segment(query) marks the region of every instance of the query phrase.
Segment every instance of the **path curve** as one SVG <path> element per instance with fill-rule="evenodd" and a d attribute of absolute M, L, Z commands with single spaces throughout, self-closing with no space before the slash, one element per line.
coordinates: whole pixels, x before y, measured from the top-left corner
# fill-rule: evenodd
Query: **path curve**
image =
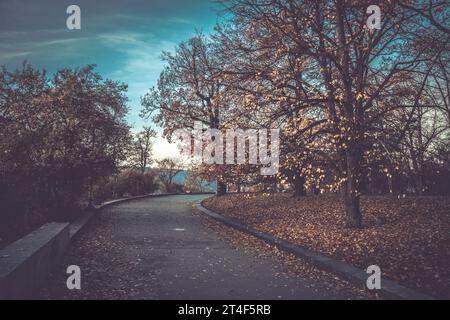
<path fill-rule="evenodd" d="M 83 274 L 84 290 L 90 290 L 89 280 L 98 281 L 100 269 L 103 282 L 110 282 L 103 291 L 120 289 L 123 298 L 150 299 L 315 299 L 350 298 L 329 290 L 316 290 L 322 286 L 312 280 L 280 274 L 280 265 L 276 260 L 268 258 L 260 258 L 235 249 L 226 241 L 219 239 L 217 235 L 202 222 L 202 218 L 193 214 L 195 204 L 211 195 L 177 195 L 173 196 L 140 199 L 105 208 L 100 213 L 94 226 L 86 230 L 87 236 L 81 238 L 73 245 L 83 247 L 90 247 L 95 240 L 94 236 L 97 229 L 107 224 L 105 243 L 114 243 L 113 248 L 115 255 L 111 254 L 111 263 L 115 263 L 123 267 L 107 266 L 108 254 L 94 264 L 95 256 L 89 257 L 89 251 L 77 250 L 64 261 L 67 263 L 85 265 L 89 261 L 88 271 Z M 105 298 L 97 293 L 95 298 Z"/>

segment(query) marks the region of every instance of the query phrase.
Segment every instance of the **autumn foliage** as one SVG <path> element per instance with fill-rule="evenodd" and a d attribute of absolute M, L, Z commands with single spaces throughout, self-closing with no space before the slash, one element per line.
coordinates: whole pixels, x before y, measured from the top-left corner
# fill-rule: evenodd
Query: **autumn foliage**
<path fill-rule="evenodd" d="M 266 128 L 279 128 L 281 132 L 280 170 L 277 175 L 269 179 L 258 177 L 250 166 L 207 166 L 202 171 L 217 179 L 219 191 L 223 193 L 228 189 L 239 190 L 241 185 L 271 184 L 271 190 L 285 189 L 288 184 L 296 195 L 340 192 L 345 211 L 342 218 L 348 227 L 363 228 L 363 212 L 360 205 L 360 197 L 365 194 L 449 194 L 449 184 L 444 182 L 450 175 L 450 165 L 449 42 L 449 31 L 445 24 L 446 1 L 430 1 L 421 5 L 419 1 L 379 1 L 382 18 L 380 29 L 369 29 L 367 25 L 367 1 L 221 0 L 227 14 L 209 37 L 199 34 L 179 44 L 174 53 L 163 53 L 166 65 L 157 85 L 142 100 L 143 116 L 151 118 L 163 127 L 165 136 L 171 138 L 176 129 L 192 128 L 194 121 L 201 121 L 205 126 L 222 130 L 229 128 L 253 129 Z"/>
<path fill-rule="evenodd" d="M 436 297 L 449 298 L 450 288 L 448 281 L 450 277 L 450 235 L 448 231 L 450 227 L 450 199 L 446 197 L 408 197 L 400 199 L 387 196 L 362 196 L 362 208 L 365 213 L 363 230 L 347 229 L 339 217 L 343 215 L 344 208 L 336 195 L 325 195 L 296 199 L 287 194 L 230 194 L 224 197 L 207 199 L 204 204 L 215 211 L 273 235 L 354 265 L 362 269 L 374 264 L 380 266 L 384 276 L 405 285 Z"/>
<path fill-rule="evenodd" d="M 11 72 L 3 68 L 0 74 L 0 239 L 9 240 L 32 229 L 49 220 L 66 220 L 74 213 L 82 201 L 87 202 L 92 185 L 101 178 L 113 173 L 124 158 L 126 147 L 129 141 L 129 128 L 125 121 L 127 110 L 125 93 L 126 85 L 103 79 L 94 70 L 94 66 L 89 66 L 79 69 L 63 69 L 50 76 L 44 71 L 36 70 L 26 63 L 21 69 Z"/>

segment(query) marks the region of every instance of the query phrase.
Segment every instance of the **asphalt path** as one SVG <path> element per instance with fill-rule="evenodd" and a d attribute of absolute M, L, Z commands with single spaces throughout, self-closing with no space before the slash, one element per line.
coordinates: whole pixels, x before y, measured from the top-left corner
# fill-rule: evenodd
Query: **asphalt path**
<path fill-rule="evenodd" d="M 311 280 L 280 275 L 277 260 L 257 258 L 235 249 L 225 241 L 218 238 L 216 234 L 201 222 L 201 218 L 192 214 L 194 204 L 209 196 L 207 195 L 178 195 L 163 197 L 142 199 L 114 206 L 105 210 L 101 218 L 110 220 L 114 226 L 114 237 L 126 246 L 131 259 L 138 257 L 140 270 L 152 275 L 152 299 L 322 299 L 339 298 L 339 293 L 327 290 L 322 292 L 311 288 Z"/>
<path fill-rule="evenodd" d="M 200 213 L 194 214 L 195 204 L 211 195 L 177 195 L 141 199 L 110 206 L 101 210 L 93 223 L 82 231 L 83 235 L 72 244 L 58 271 L 44 292 L 44 298 L 83 299 L 169 299 L 173 300 L 210 299 L 252 300 L 265 299 L 347 299 L 352 297 L 342 291 L 334 290 L 316 278 L 312 279 L 288 273 L 282 272 L 283 267 L 275 256 L 264 258 L 232 246 L 229 241 L 221 239 L 204 221 Z M 66 285 L 66 267 L 73 264 L 81 266 L 82 289 L 68 292 Z"/>

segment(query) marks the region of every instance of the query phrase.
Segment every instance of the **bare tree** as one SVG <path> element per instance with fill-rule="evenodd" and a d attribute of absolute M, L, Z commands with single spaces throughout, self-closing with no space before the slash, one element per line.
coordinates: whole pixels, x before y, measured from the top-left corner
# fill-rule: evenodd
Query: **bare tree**
<path fill-rule="evenodd" d="M 173 183 L 173 178 L 179 173 L 183 171 L 182 165 L 181 161 L 175 158 L 164 158 L 164 159 L 156 161 L 158 168 L 159 173 L 159 177 L 165 188 L 165 192 L 169 192 Z"/>
<path fill-rule="evenodd" d="M 437 0 L 420 1 L 414 0 L 416 1 L 399 1 L 399 5 L 406 9 L 411 11 L 428 21 L 433 26 L 438 30 L 447 34 L 450 35 L 450 29 L 446 23 L 449 17 L 448 16 L 449 4 L 447 0 Z"/>
<path fill-rule="evenodd" d="M 200 34 L 178 45 L 175 54 L 164 52 L 163 58 L 168 64 L 161 74 L 158 84 L 158 88 L 153 88 L 144 97 L 141 102 L 143 106 L 142 117 L 148 117 L 153 114 L 153 121 L 164 127 L 164 136 L 171 138 L 174 130 L 179 129 L 193 128 L 195 120 L 210 128 L 221 129 L 223 125 L 222 121 L 225 117 L 226 110 L 228 106 L 219 74 L 219 65 L 210 43 L 203 35 Z M 220 166 L 215 166 L 218 189 L 218 194 L 226 193 L 226 187 L 222 177 L 224 168 Z"/>
<path fill-rule="evenodd" d="M 135 134 L 134 139 L 131 146 L 130 154 L 130 158 L 131 164 L 139 169 L 142 173 L 146 173 L 147 167 L 154 161 L 151 159 L 152 155 L 152 139 L 156 137 L 156 131 L 148 127 L 144 127 L 143 131 Z"/>
<path fill-rule="evenodd" d="M 301 110 L 304 116 L 314 120 L 310 125 L 316 132 L 329 135 L 337 154 L 340 174 L 336 182 L 340 187 L 346 212 L 346 224 L 350 227 L 362 227 L 362 216 L 359 203 L 364 159 L 370 149 L 368 137 L 372 134 L 372 125 L 391 110 L 401 106 L 384 103 L 393 93 L 393 86 L 404 81 L 404 75 L 427 58 L 422 50 L 413 47 L 413 41 L 410 36 L 420 29 L 410 11 L 390 2 L 381 3 L 383 18 L 380 30 L 368 30 L 365 12 L 369 2 L 334 1 L 237 0 L 223 1 L 232 14 L 232 23 L 221 30 L 218 37 L 222 51 L 225 70 L 233 81 L 228 84 L 239 94 L 251 96 L 255 105 L 272 111 L 271 119 L 291 118 Z"/>

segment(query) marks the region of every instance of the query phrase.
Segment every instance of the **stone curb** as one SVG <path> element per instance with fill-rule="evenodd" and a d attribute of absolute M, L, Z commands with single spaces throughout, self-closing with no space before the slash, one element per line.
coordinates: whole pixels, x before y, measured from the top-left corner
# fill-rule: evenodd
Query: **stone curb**
<path fill-rule="evenodd" d="M 366 272 L 347 263 L 333 259 L 317 252 L 312 251 L 304 247 L 275 237 L 270 234 L 260 231 L 231 219 L 225 217 L 204 207 L 201 203 L 197 203 L 197 208 L 207 215 L 229 226 L 252 235 L 287 252 L 291 253 L 300 258 L 304 259 L 325 270 L 336 274 L 355 284 L 365 288 L 368 275 Z M 394 281 L 382 278 L 381 283 L 381 289 L 377 291 L 385 297 L 390 299 L 413 300 L 435 300 L 430 296 L 398 284 Z"/>

